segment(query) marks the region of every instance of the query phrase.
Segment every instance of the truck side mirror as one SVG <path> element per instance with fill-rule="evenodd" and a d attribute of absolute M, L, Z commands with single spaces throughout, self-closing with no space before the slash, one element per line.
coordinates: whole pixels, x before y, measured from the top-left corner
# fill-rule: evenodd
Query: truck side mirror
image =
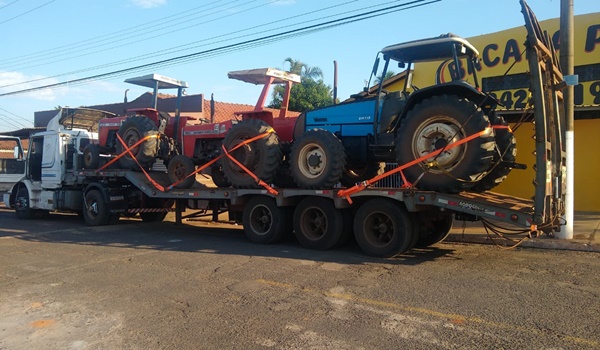
<path fill-rule="evenodd" d="M 21 159 L 21 155 L 20 148 L 18 145 L 14 147 L 13 156 L 14 159 Z"/>

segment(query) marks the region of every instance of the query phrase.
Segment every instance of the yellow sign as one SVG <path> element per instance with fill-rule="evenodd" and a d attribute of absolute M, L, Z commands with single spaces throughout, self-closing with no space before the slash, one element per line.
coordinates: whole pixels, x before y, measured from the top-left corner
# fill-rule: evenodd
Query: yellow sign
<path fill-rule="evenodd" d="M 479 79 L 483 91 L 492 93 L 502 102 L 507 109 L 523 109 L 527 102 L 529 83 L 527 74 L 528 68 L 527 60 L 525 56 L 525 45 L 526 31 L 524 26 L 489 34 L 473 37 L 467 39 L 480 51 L 480 60 L 474 72 L 468 66 L 465 61 L 461 61 L 459 67 L 452 61 L 420 63 L 416 65 L 413 85 L 419 87 L 430 86 L 435 84 L 449 81 L 458 76 L 472 83 L 474 75 Z M 574 50 L 575 74 L 579 76 L 579 85 L 575 86 L 575 106 L 600 106 L 600 12 L 575 16 Z M 542 29 L 547 31 L 557 49 L 559 49 L 559 18 L 539 22 Z"/>

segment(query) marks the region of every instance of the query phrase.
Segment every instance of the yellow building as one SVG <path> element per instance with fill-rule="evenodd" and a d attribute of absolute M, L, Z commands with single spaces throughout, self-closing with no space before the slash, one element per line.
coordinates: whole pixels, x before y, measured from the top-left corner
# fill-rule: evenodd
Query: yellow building
<path fill-rule="evenodd" d="M 575 88 L 575 124 L 574 128 L 575 146 L 575 210 L 600 212 L 600 186 L 599 182 L 600 164 L 600 12 L 575 16 L 575 72 L 579 77 L 579 83 Z M 520 118 L 528 100 L 528 68 L 524 46 L 526 31 L 523 26 L 494 33 L 467 38 L 480 51 L 480 65 L 475 73 L 484 91 L 494 94 L 504 106 L 499 109 L 512 126 Z M 533 135 L 535 134 L 532 123 L 523 123 L 515 132 L 518 147 L 517 162 L 527 165 L 527 170 L 513 170 L 506 180 L 493 191 L 527 198 L 533 197 L 534 188 L 531 182 L 534 178 L 533 164 L 535 164 Z M 468 71 L 465 61 L 457 68 L 451 60 L 443 62 L 420 63 L 416 65 L 412 85 L 419 87 L 430 86 L 440 82 L 448 81 L 459 72 L 464 80 L 473 82 L 473 72 Z M 548 32 L 556 47 L 559 48 L 559 18 L 540 22 L 542 29 Z M 386 89 L 390 91 L 402 89 L 404 84 L 404 74 L 400 74 L 384 83 Z"/>

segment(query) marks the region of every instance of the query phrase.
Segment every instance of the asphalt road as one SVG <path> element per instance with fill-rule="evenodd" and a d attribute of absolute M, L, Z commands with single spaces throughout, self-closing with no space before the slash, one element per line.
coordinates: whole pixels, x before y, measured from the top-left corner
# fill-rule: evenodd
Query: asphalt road
<path fill-rule="evenodd" d="M 268 246 L 248 243 L 239 227 L 200 223 L 177 226 L 172 222 L 147 224 L 131 218 L 114 226 L 88 228 L 75 216 L 54 215 L 44 220 L 19 221 L 11 211 L 0 210 L 0 349 L 600 349 L 600 253 L 527 249 L 501 250 L 493 246 L 442 244 L 430 249 L 418 250 L 394 259 L 375 259 L 362 255 L 354 244 L 331 251 L 312 251 L 301 248 L 294 241 Z"/>

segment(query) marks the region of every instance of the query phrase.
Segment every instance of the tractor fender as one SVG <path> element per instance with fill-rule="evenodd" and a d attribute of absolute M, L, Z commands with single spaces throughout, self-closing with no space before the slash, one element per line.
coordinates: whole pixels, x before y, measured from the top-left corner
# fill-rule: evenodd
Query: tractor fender
<path fill-rule="evenodd" d="M 410 94 L 406 105 L 400 117 L 402 119 L 406 116 L 407 112 L 420 102 L 433 96 L 446 95 L 454 95 L 464 97 L 481 107 L 486 112 L 492 109 L 496 106 L 500 104 L 496 99 L 489 95 L 481 92 L 469 84 L 463 81 L 456 81 L 424 88 L 416 90 Z"/>

